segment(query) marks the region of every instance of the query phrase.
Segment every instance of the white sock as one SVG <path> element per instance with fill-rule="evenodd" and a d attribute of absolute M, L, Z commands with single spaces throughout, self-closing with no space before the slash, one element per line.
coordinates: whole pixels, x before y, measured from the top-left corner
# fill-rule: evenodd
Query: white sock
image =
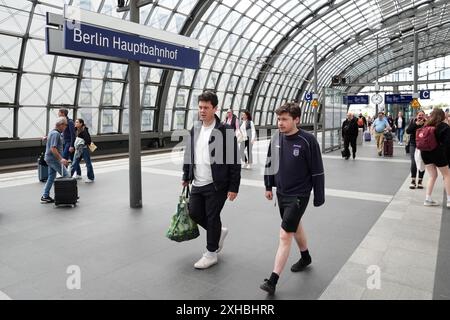
<path fill-rule="evenodd" d="M 207 257 L 213 258 L 217 256 L 217 254 L 218 253 L 214 252 L 207 251 L 206 254 Z"/>
<path fill-rule="evenodd" d="M 426 195 L 426 200 L 428 201 L 432 201 L 431 196 L 432 195 Z"/>
<path fill-rule="evenodd" d="M 447 194 L 447 202 L 450 202 L 450 194 Z"/>

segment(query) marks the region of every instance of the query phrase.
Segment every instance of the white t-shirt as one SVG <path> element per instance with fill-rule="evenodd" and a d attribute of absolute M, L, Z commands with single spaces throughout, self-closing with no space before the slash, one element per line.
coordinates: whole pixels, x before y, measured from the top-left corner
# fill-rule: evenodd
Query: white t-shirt
<path fill-rule="evenodd" d="M 398 126 L 399 128 L 403 128 L 403 124 L 402 126 L 403 121 L 402 117 L 399 117 L 397 121 Z"/>
<path fill-rule="evenodd" d="M 198 137 L 195 145 L 194 164 L 194 178 L 193 185 L 199 187 L 207 185 L 213 183 L 210 160 L 209 144 L 209 140 L 216 123 L 215 120 L 209 127 L 202 126 Z"/>

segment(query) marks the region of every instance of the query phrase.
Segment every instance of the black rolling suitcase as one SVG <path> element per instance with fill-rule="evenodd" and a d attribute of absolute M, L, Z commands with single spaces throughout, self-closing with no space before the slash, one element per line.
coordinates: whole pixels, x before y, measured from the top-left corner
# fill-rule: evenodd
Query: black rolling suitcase
<path fill-rule="evenodd" d="M 47 181 L 48 177 L 48 166 L 45 160 L 44 159 L 45 152 L 42 152 L 38 159 L 37 163 L 38 165 L 38 177 L 39 181 L 43 182 Z"/>
<path fill-rule="evenodd" d="M 62 205 L 67 206 L 76 206 L 78 198 L 77 179 L 69 177 L 60 177 L 55 179 L 54 186 L 55 196 L 54 198 L 56 206 Z"/>

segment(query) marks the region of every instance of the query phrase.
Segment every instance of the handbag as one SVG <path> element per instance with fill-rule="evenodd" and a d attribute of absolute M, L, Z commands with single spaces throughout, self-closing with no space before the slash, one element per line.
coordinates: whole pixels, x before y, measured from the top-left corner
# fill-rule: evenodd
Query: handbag
<path fill-rule="evenodd" d="M 91 144 L 88 146 L 91 152 L 94 152 L 97 148 L 97 147 L 92 141 Z"/>
<path fill-rule="evenodd" d="M 179 242 L 191 240 L 196 238 L 200 235 L 198 225 L 190 218 L 188 204 L 189 200 L 189 186 L 183 188 L 181 195 L 180 195 L 176 213 L 172 216 L 170 225 L 166 233 L 166 237 L 171 240 Z"/>

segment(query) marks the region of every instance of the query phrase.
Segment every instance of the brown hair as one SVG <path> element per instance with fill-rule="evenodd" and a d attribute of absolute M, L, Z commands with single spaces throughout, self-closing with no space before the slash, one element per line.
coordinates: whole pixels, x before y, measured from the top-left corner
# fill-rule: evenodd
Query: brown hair
<path fill-rule="evenodd" d="M 426 125 L 431 126 L 437 126 L 437 125 L 445 120 L 445 114 L 443 110 L 439 108 L 434 108 L 431 113 L 430 116 L 431 117 L 427 120 Z"/>
<path fill-rule="evenodd" d="M 252 117 L 249 111 L 248 110 L 244 110 L 243 112 L 246 116 L 248 121 L 252 121 Z"/>
<path fill-rule="evenodd" d="M 276 109 L 275 112 L 277 115 L 281 115 L 283 113 L 289 113 L 290 117 L 291 115 L 293 119 L 299 118 L 301 115 L 301 110 L 298 103 L 290 102 L 288 102 Z"/>

